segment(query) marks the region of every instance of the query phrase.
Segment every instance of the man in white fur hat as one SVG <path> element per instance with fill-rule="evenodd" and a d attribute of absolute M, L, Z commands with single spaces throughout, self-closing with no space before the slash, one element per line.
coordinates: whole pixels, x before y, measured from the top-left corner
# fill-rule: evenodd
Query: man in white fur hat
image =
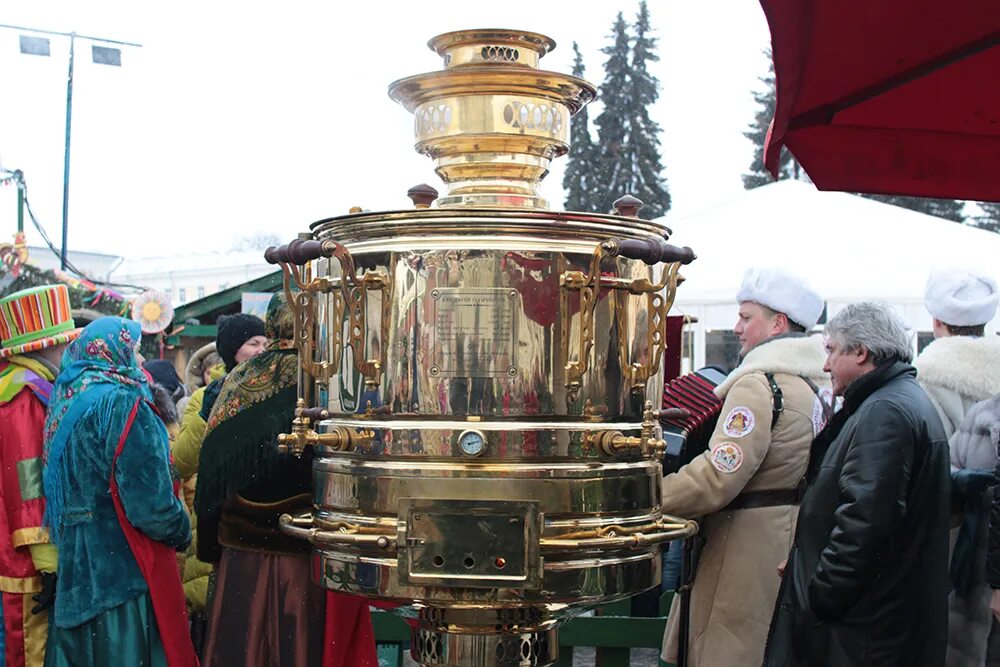
<path fill-rule="evenodd" d="M 953 529 L 952 591 L 949 596 L 947 665 L 990 665 L 997 657 L 997 641 L 989 636 L 1000 631 L 990 612 L 990 590 L 984 579 L 986 517 L 978 514 L 983 488 L 992 482 L 997 455 L 993 437 L 972 437 L 977 429 L 997 418 L 996 401 L 986 402 L 1000 393 L 1000 336 L 985 336 L 985 326 L 996 314 L 999 295 L 996 282 L 989 276 L 962 269 L 951 269 L 931 273 L 926 287 L 925 305 L 932 317 L 935 338 L 916 359 L 917 378 L 936 407 L 949 440 L 954 494 L 969 511 L 966 530 Z M 974 405 L 981 402 L 978 418 L 970 414 Z M 969 423 L 967 416 L 982 424 Z"/>
<path fill-rule="evenodd" d="M 691 593 L 688 665 L 706 667 L 725 665 L 758 665 L 762 662 L 768 629 L 780 582 L 774 567 L 786 557 L 790 549 L 812 441 L 832 413 L 833 399 L 824 365 L 826 355 L 821 342 L 805 335 L 818 321 L 824 309 L 823 299 L 799 277 L 779 269 L 749 269 L 737 294 L 739 313 L 734 332 L 739 336 L 741 363 L 715 391 L 724 403 L 707 451 L 663 480 L 663 512 L 684 518 L 703 517 L 702 534 L 705 538 Z M 669 614 L 662 657 L 668 662 L 676 662 L 679 634 L 680 608 L 678 595 Z"/>
<path fill-rule="evenodd" d="M 984 336 L 985 326 L 996 314 L 999 295 L 996 283 L 991 277 L 961 269 L 937 271 L 930 275 L 925 292 L 925 305 L 932 317 L 935 340 L 924 349 L 913 364 L 918 370 L 918 380 L 935 403 L 949 439 L 955 433 L 972 404 L 1000 393 L 1000 336 Z"/>

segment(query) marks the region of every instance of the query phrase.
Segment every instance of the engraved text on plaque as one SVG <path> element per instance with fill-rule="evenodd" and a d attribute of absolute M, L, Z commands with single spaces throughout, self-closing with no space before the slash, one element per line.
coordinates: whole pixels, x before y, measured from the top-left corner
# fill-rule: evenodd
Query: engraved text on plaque
<path fill-rule="evenodd" d="M 436 288 L 431 291 L 431 305 L 430 321 L 435 328 L 431 348 L 432 361 L 430 372 L 432 376 L 449 377 L 473 377 L 516 376 L 517 320 L 520 305 L 518 292 L 504 288 Z"/>

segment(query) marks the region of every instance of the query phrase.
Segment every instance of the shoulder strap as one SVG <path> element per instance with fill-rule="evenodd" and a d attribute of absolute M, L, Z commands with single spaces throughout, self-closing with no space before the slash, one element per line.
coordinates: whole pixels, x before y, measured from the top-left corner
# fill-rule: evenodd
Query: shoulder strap
<path fill-rule="evenodd" d="M 823 397 L 820 389 L 813 381 L 806 377 L 800 376 L 802 380 L 806 382 L 819 401 L 823 411 L 825 421 L 828 422 L 832 417 L 834 413 L 833 404 L 826 401 Z"/>
<path fill-rule="evenodd" d="M 781 389 L 775 379 L 774 373 L 766 371 L 765 376 L 768 382 L 772 395 L 772 414 L 771 429 L 773 430 L 777 422 L 780 415 L 783 411 L 783 394 Z"/>

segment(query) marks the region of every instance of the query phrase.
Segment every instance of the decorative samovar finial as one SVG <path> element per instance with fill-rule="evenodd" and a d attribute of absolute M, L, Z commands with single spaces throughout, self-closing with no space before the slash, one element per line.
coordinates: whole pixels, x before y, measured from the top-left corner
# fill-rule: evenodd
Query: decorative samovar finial
<path fill-rule="evenodd" d="M 445 69 L 401 79 L 390 85 L 389 95 L 415 115 L 415 149 L 435 160 L 436 171 L 449 188 L 434 204 L 442 208 L 464 206 L 518 208 L 548 208 L 538 191 L 540 181 L 548 172 L 551 160 L 569 151 L 569 117 L 595 98 L 596 90 L 590 83 L 573 76 L 537 69 L 540 58 L 556 47 L 552 39 L 535 33 L 500 29 L 481 29 L 445 33 L 430 40 L 428 46 L 444 58 Z"/>

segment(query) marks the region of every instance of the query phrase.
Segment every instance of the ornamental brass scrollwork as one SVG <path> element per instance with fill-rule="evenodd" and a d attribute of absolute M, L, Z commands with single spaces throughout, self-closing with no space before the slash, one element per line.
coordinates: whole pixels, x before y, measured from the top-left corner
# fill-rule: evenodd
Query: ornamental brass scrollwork
<path fill-rule="evenodd" d="M 643 285 L 630 287 L 629 292 L 635 294 L 646 293 L 649 316 L 649 325 L 646 332 L 648 354 L 646 363 L 623 363 L 622 367 L 627 369 L 626 373 L 632 392 L 643 392 L 649 379 L 660 368 L 665 348 L 665 331 L 667 316 L 675 300 L 679 276 L 680 262 L 673 262 L 665 267 L 662 280 L 657 285 Z M 627 349 L 623 344 L 620 348 L 624 354 Z M 666 293 L 660 293 L 665 287 Z"/>
<path fill-rule="evenodd" d="M 622 291 L 637 295 L 646 294 L 649 306 L 650 320 L 647 331 L 648 358 L 646 364 L 630 363 L 626 344 L 619 345 L 622 367 L 626 368 L 632 392 L 642 393 L 648 380 L 656 372 L 663 357 L 666 319 L 675 299 L 680 266 L 694 261 L 695 255 L 690 248 L 678 248 L 658 239 L 610 239 L 597 245 L 593 251 L 587 273 L 580 271 L 563 271 L 560 276 L 561 350 L 565 365 L 567 396 L 569 401 L 575 401 L 580 391 L 583 376 L 588 372 L 591 352 L 594 345 L 594 320 L 597 300 L 601 289 L 611 289 L 616 291 L 616 312 L 619 333 L 626 330 L 624 305 L 619 299 L 617 292 Z M 669 262 L 660 281 L 653 284 L 646 278 L 628 279 L 601 275 L 601 266 L 603 259 L 618 256 L 650 263 Z M 580 326 L 576 359 L 570 360 L 570 293 L 571 289 L 580 293 Z"/>
<path fill-rule="evenodd" d="M 345 314 L 348 320 L 348 332 L 346 344 L 351 346 L 355 367 L 363 374 L 367 388 L 376 387 L 380 382 L 385 360 L 385 326 L 389 319 L 385 315 L 391 304 L 391 286 L 384 272 L 372 271 L 358 277 L 353 257 L 346 247 L 332 240 L 316 241 L 299 239 L 281 247 L 268 249 L 264 257 L 269 263 L 277 264 L 282 268 L 284 292 L 294 317 L 294 334 L 303 370 L 320 383 L 328 383 L 331 377 L 340 371 L 345 341 L 342 329 Z M 330 361 L 317 361 L 315 346 L 315 297 L 316 293 L 332 293 L 334 321 L 332 336 L 332 357 Z M 373 359 L 366 358 L 367 300 L 369 290 L 382 291 L 383 329 L 380 333 L 378 357 Z M 321 257 L 336 259 L 341 266 L 341 278 L 311 278 L 310 262 Z M 298 291 L 293 293 L 293 285 Z"/>

